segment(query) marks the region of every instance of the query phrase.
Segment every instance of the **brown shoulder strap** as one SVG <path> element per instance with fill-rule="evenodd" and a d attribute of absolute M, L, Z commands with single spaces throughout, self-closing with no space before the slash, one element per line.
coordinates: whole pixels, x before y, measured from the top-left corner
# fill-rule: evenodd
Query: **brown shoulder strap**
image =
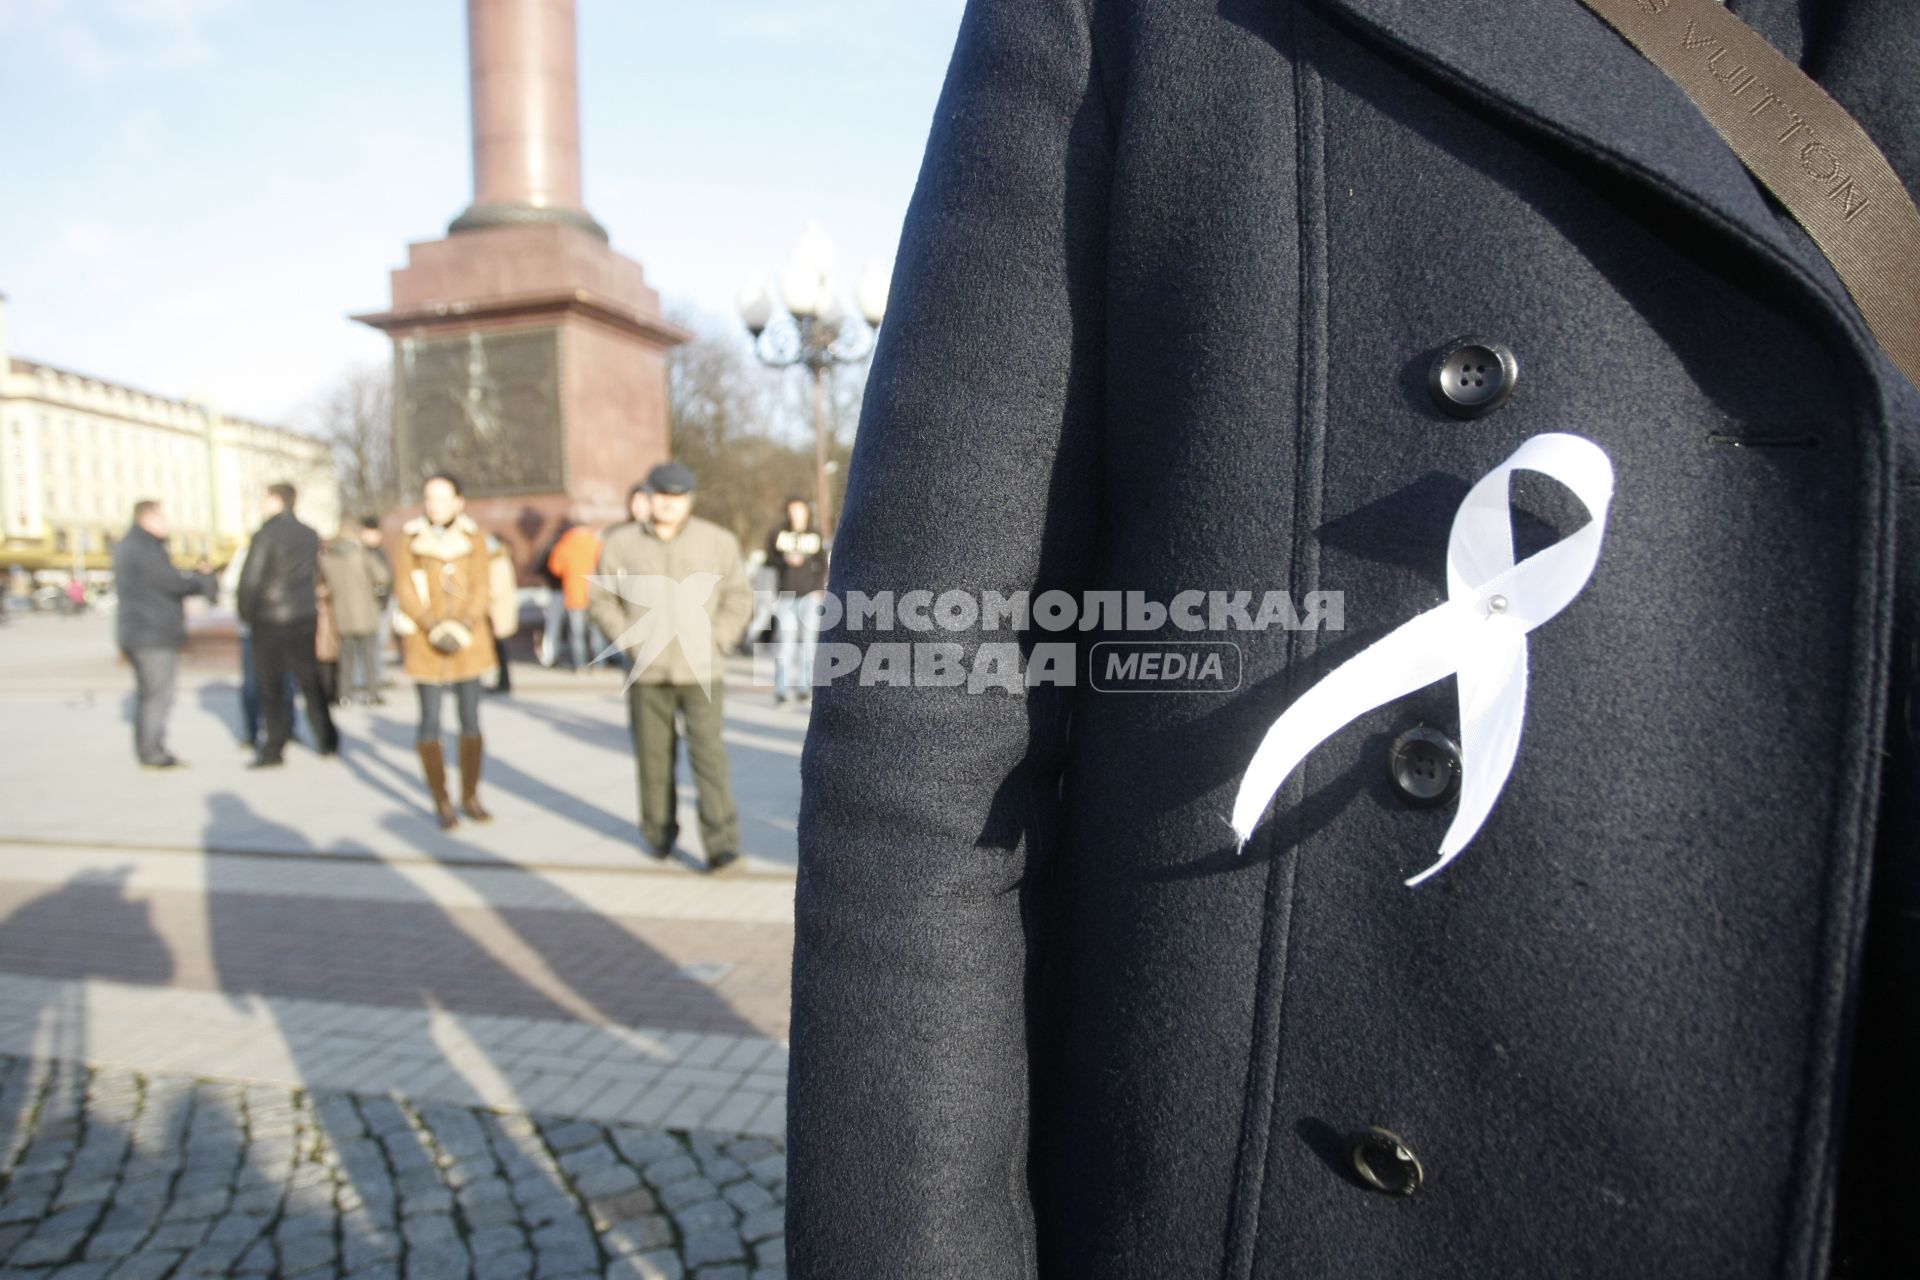
<path fill-rule="evenodd" d="M 1868 326 L 1897 367 L 1920 386 L 1920 212 L 1885 158 L 1858 123 L 1816 83 L 1717 0 L 1581 0 L 1619 32 L 1684 91 L 1752 173 L 1809 233 L 1853 298 Z"/>

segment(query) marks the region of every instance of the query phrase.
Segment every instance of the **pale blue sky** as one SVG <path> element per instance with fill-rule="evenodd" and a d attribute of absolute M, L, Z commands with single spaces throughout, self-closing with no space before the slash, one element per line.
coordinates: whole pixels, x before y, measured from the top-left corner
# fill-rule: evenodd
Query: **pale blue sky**
<path fill-rule="evenodd" d="M 344 318 L 386 305 L 388 271 L 402 262 L 407 241 L 437 238 L 471 196 L 463 0 L 0 0 L 0 276 L 12 352 L 174 395 L 197 390 L 237 413 L 293 421 L 344 365 L 386 358 L 386 339 Z M 586 205 L 663 293 L 723 313 L 748 270 L 776 271 L 807 219 L 818 218 L 836 242 L 849 284 L 865 261 L 892 257 L 964 0 L 579 0 Z"/>

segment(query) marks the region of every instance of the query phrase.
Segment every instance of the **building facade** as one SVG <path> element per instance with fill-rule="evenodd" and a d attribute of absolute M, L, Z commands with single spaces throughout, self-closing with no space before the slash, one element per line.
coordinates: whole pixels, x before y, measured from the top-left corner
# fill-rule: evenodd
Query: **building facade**
<path fill-rule="evenodd" d="M 150 498 L 162 502 L 173 528 L 172 550 L 184 563 L 203 556 L 223 564 L 260 521 L 260 498 L 269 484 L 287 480 L 299 490 L 298 515 L 329 535 L 339 520 L 339 497 L 330 448 L 325 442 L 287 428 L 224 415 L 202 400 L 165 397 L 10 354 L 6 347 L 5 302 L 0 299 L 0 566 L 38 570 L 106 569 L 112 544 L 129 527 L 133 503 Z"/>

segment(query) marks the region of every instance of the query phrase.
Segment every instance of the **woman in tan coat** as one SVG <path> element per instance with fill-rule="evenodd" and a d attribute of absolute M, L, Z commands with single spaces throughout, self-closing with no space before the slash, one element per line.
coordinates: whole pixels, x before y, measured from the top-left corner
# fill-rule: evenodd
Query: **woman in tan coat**
<path fill-rule="evenodd" d="M 455 827 L 458 817 L 449 796 L 441 732 L 441 703 L 449 692 L 457 699 L 460 734 L 459 756 L 462 796 L 460 810 L 475 822 L 490 820 L 476 794 L 483 760 L 483 740 L 479 726 L 480 676 L 495 665 L 495 644 L 489 621 L 489 561 L 485 535 L 464 512 L 464 502 L 457 479 L 443 473 L 427 479 L 423 489 L 423 515 L 404 525 L 394 564 L 394 591 L 407 674 L 415 680 L 421 708 L 416 743 L 441 829 Z"/>

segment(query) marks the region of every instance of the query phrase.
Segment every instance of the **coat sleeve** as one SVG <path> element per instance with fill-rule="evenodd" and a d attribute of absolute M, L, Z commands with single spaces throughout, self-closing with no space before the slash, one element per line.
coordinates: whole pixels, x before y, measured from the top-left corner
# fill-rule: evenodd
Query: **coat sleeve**
<path fill-rule="evenodd" d="M 163 549 L 156 554 L 154 566 L 155 584 L 163 593 L 172 598 L 182 600 L 195 595 L 204 595 L 211 599 L 217 595 L 217 585 L 209 575 L 179 570 Z"/>
<path fill-rule="evenodd" d="M 713 622 L 713 637 L 721 652 L 730 652 L 739 644 L 753 613 L 752 588 L 747 577 L 738 540 L 729 533 L 724 535 L 727 558 L 721 581 L 716 587 L 717 601 Z"/>
<path fill-rule="evenodd" d="M 412 552 L 403 542 L 396 550 L 393 565 L 395 603 L 398 610 L 410 619 L 421 632 L 426 632 L 438 619 L 429 616 L 427 601 L 422 599 L 416 588 L 412 572 L 414 561 Z"/>
<path fill-rule="evenodd" d="M 378 601 L 391 592 L 393 583 L 393 570 L 385 556 L 376 550 L 367 552 L 362 558 L 374 597 Z"/>
<path fill-rule="evenodd" d="M 601 583 L 601 579 L 616 578 L 626 571 L 619 548 L 620 536 L 617 531 L 609 534 L 604 543 L 589 586 L 589 617 L 610 645 L 617 642 L 629 626 L 625 609 L 619 597 Z"/>
<path fill-rule="evenodd" d="M 490 560 L 484 534 L 476 534 L 472 540 L 474 545 L 468 555 L 463 574 L 466 590 L 462 598 L 455 602 L 454 616 L 478 636 L 490 630 L 491 581 Z"/>
<path fill-rule="evenodd" d="M 819 688 L 803 757 L 789 1091 L 788 1265 L 795 1280 L 856 1276 L 983 1280 L 1032 1276 L 1038 1268 L 1028 1173 L 1029 1042 L 1043 1027 L 1037 1006 L 1071 689 L 1047 685 L 1016 690 L 863 685 L 856 671 Z M 1095 547 L 1110 129 L 1087 0 L 970 0 L 898 251 L 894 288 L 867 389 L 834 556 L 831 589 L 842 602 L 853 592 L 1074 590 L 1088 582 Z M 850 631 L 843 620 L 822 641 L 845 655 L 881 641 L 960 641 L 975 671 L 984 645 L 1066 639 L 1050 633 Z"/>
<path fill-rule="evenodd" d="M 266 535 L 264 529 L 255 534 L 244 554 L 242 569 L 236 592 L 236 611 L 241 621 L 251 625 L 255 619 L 261 588 L 266 579 L 272 556 L 270 535 Z"/>

